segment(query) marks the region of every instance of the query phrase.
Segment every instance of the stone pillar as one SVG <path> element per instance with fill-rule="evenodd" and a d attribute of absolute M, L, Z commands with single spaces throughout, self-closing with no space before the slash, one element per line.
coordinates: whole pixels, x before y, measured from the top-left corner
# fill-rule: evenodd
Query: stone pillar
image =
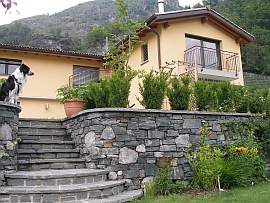
<path fill-rule="evenodd" d="M 0 101 L 0 186 L 3 186 L 5 181 L 4 176 L 5 173 L 11 173 L 16 172 L 17 168 L 17 145 L 16 143 L 18 135 L 19 113 L 21 112 L 21 108 L 20 106 L 5 102 Z"/>

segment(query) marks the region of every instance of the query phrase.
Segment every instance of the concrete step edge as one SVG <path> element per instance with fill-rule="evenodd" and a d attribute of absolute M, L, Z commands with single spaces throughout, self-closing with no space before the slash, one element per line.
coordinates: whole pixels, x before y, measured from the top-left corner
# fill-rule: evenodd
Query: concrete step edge
<path fill-rule="evenodd" d="M 50 170 L 30 171 L 20 171 L 13 173 L 9 174 L 5 174 L 6 179 L 7 178 L 18 179 L 36 179 L 40 180 L 47 179 L 68 178 L 73 177 L 78 177 L 91 176 L 107 174 L 110 172 L 106 170 L 94 169 L 70 169 L 54 170 L 48 169 Z"/>
<path fill-rule="evenodd" d="M 92 191 L 99 190 L 116 187 L 117 186 L 124 185 L 126 181 L 122 180 L 117 180 L 113 181 L 107 181 L 90 183 L 77 185 L 73 185 L 55 186 L 17 186 L 19 187 L 11 186 L 5 186 L 1 187 L 0 195 L 1 194 L 3 195 L 18 194 L 58 194 L 74 192 Z"/>
<path fill-rule="evenodd" d="M 76 201 L 72 201 L 72 203 L 119 203 L 131 201 L 135 199 L 140 198 L 143 194 L 142 190 L 132 190 L 128 191 L 124 191 L 118 194 L 107 197 L 100 199 L 94 199 L 84 200 Z M 71 203 L 70 201 L 69 203 Z"/>

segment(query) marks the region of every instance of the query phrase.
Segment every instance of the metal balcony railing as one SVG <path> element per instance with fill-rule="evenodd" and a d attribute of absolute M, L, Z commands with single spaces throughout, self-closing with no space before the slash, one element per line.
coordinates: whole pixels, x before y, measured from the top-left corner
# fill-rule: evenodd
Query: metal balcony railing
<path fill-rule="evenodd" d="M 83 71 L 70 76 L 69 79 L 69 86 L 76 85 L 82 85 L 87 83 L 91 80 L 92 80 L 97 83 L 100 82 L 100 79 L 107 79 L 111 78 L 112 72 L 113 74 L 113 69 L 99 69 L 95 70 Z"/>
<path fill-rule="evenodd" d="M 185 51 L 185 61 L 193 63 L 197 62 L 197 68 L 201 68 L 202 72 L 204 68 L 207 69 L 219 70 L 227 72 L 235 72 L 237 76 L 237 74 L 239 70 L 239 57 L 238 53 L 236 53 L 214 49 L 206 47 L 195 46 Z"/>

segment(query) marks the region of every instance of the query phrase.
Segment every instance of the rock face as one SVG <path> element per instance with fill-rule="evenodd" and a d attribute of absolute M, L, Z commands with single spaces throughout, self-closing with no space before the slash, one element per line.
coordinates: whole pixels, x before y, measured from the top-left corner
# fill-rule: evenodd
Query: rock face
<path fill-rule="evenodd" d="M 14 22 L 21 22 L 25 27 L 27 24 L 30 33 L 23 37 L 21 36 L 27 33 L 18 33 L 18 31 L 22 25 L 13 23 L 15 26 L 14 32 L 8 34 L 7 38 L 0 39 L 0 43 L 9 44 L 15 42 L 19 45 L 50 49 L 82 52 L 82 40 L 91 29 L 91 28 L 101 26 L 107 25 L 107 26 L 115 20 L 117 12 L 116 6 L 113 0 L 95 0 L 82 3 L 70 8 L 52 15 L 47 14 L 35 16 L 16 21 Z M 129 14 L 129 18 L 143 21 L 147 19 L 152 15 L 158 11 L 158 0 L 125 0 L 128 6 Z M 104 54 L 105 52 L 105 38 L 96 37 L 90 36 L 91 44 L 87 48 L 87 53 Z M 178 0 L 165 0 L 165 11 L 179 10 L 181 8 L 179 5 Z"/>

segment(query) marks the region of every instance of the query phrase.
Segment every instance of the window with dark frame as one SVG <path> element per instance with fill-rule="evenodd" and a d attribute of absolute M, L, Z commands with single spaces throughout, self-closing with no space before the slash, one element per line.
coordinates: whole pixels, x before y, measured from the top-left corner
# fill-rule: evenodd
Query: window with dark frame
<path fill-rule="evenodd" d="M 74 85 L 82 85 L 87 83 L 91 80 L 93 80 L 93 82 L 99 82 L 100 73 L 99 68 L 90 67 L 80 66 L 76 66 L 78 65 L 74 66 L 73 67 L 73 75 L 71 77 L 73 86 Z"/>
<path fill-rule="evenodd" d="M 142 44 L 142 60 L 143 58 L 142 62 L 148 61 L 148 44 L 144 44 L 143 46 Z"/>
<path fill-rule="evenodd" d="M 193 51 L 194 53 L 196 52 L 191 50 L 193 49 L 197 49 L 196 53 L 197 55 L 197 61 L 198 65 L 203 67 L 204 68 L 216 69 L 220 70 L 222 69 L 220 60 L 220 41 L 219 41 L 212 39 L 205 38 L 186 34 L 186 50 L 193 55 Z M 190 56 L 191 58 L 194 56 Z"/>
<path fill-rule="evenodd" d="M 16 68 L 20 67 L 22 62 L 21 60 L 9 59 L 4 58 L 0 58 L 0 75 L 11 75 L 16 69 Z"/>

